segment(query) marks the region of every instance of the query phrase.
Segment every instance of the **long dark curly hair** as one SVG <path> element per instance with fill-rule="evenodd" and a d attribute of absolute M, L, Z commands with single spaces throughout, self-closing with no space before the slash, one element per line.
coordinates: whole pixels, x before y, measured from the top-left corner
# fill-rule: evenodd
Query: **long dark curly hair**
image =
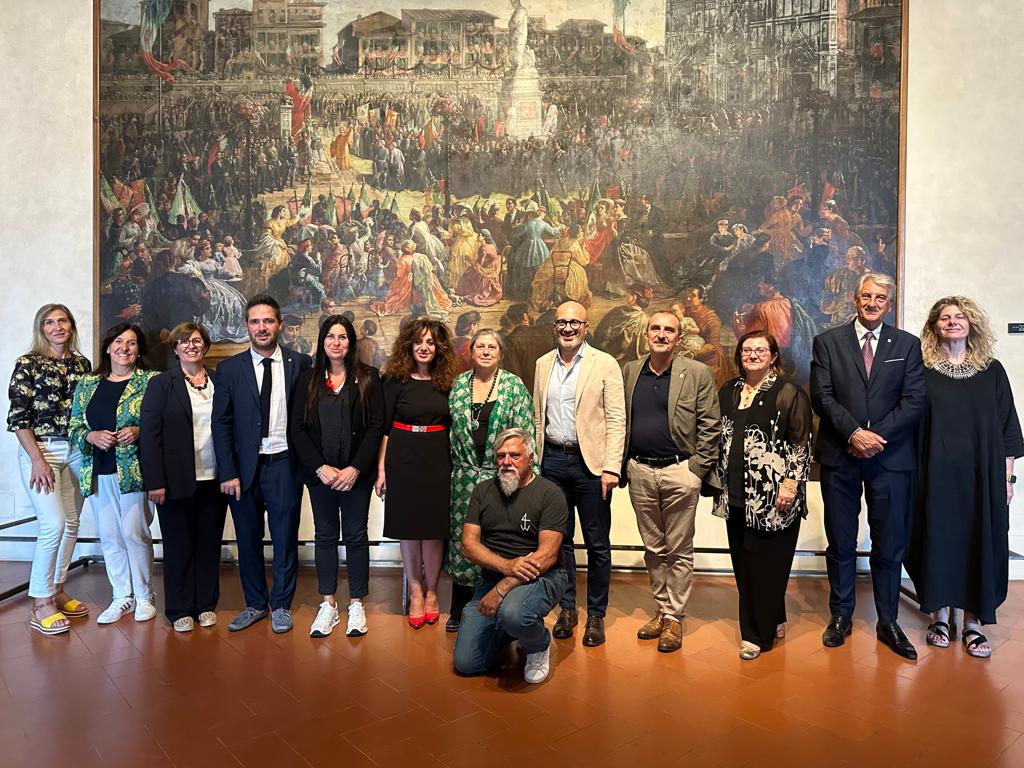
<path fill-rule="evenodd" d="M 435 343 L 436 354 L 430 366 L 430 370 L 433 386 L 436 390 L 447 393 L 452 387 L 457 371 L 451 330 L 443 322 L 427 316 L 421 316 L 406 325 L 394 342 L 391 356 L 382 373 L 404 382 L 408 381 L 416 369 L 416 365 L 412 350 L 414 345 L 426 332 L 430 333 Z"/>
<path fill-rule="evenodd" d="M 313 373 L 310 378 L 305 397 L 305 411 L 307 423 L 310 419 L 312 411 L 317 406 L 325 376 L 330 369 L 330 363 L 324 349 L 324 339 L 334 326 L 340 324 L 345 330 L 349 340 L 349 347 L 344 359 L 347 382 L 357 382 L 361 405 L 365 406 L 368 381 L 372 368 L 364 364 L 358 359 L 356 337 L 351 321 L 338 313 L 327 317 L 321 324 L 314 356 Z"/>

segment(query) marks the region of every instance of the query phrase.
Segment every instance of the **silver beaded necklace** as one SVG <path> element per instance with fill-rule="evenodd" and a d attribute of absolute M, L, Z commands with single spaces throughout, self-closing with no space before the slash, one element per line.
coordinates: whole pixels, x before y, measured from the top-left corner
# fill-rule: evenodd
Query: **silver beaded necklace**
<path fill-rule="evenodd" d="M 950 378 L 958 380 L 966 379 L 972 377 L 978 373 L 979 369 L 971 363 L 964 361 L 965 362 L 953 363 L 946 358 L 934 364 L 933 369 L 942 374 Z"/>

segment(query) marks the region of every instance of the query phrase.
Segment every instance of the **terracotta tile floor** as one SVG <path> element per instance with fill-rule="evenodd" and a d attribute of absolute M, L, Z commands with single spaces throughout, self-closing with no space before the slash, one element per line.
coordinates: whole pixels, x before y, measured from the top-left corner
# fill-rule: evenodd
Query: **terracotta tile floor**
<path fill-rule="evenodd" d="M 605 646 L 588 650 L 575 641 L 557 641 L 551 679 L 541 686 L 526 686 L 521 679 L 522 660 L 510 649 L 493 675 L 471 679 L 455 677 L 450 668 L 452 638 L 440 625 L 413 632 L 399 615 L 401 577 L 394 571 L 373 571 L 368 636 L 352 640 L 341 634 L 316 642 L 306 635 L 318 601 L 312 569 L 301 569 L 294 632 L 277 637 L 266 622 L 239 634 L 227 633 L 227 622 L 242 602 L 235 569 L 223 568 L 220 624 L 188 635 L 176 635 L 162 617 L 141 625 L 129 618 L 102 628 L 94 620 L 110 595 L 102 566 L 93 566 L 72 576 L 68 591 L 94 605 L 93 619 L 75 621 L 72 633 L 51 639 L 28 631 L 26 597 L 0 603 L 0 766 L 317 766 L 518 767 L 636 765 L 653 762 L 668 766 L 913 766 L 1024 766 L 1024 584 L 1011 584 L 1009 600 L 989 633 L 996 652 L 988 662 L 968 658 L 959 646 L 941 652 L 924 645 L 925 616 L 904 600 L 902 622 L 922 656 L 916 664 L 903 661 L 875 642 L 869 583 L 860 582 L 854 634 L 844 647 L 828 651 L 819 644 L 828 595 L 825 580 L 804 577 L 789 584 L 790 625 L 786 641 L 753 663 L 738 660 L 735 592 L 729 577 L 698 577 L 681 653 L 664 655 L 634 637 L 652 606 L 645 574 L 615 574 Z M 0 564 L 0 586 L 26 577 L 27 564 Z"/>

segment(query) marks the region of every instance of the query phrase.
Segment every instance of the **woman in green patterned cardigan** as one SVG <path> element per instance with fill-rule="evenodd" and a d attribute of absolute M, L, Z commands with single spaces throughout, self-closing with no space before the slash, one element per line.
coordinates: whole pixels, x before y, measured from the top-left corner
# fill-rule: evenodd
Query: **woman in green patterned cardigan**
<path fill-rule="evenodd" d="M 107 574 L 113 590 L 113 602 L 96 620 L 101 624 L 113 623 L 134 609 L 136 622 L 152 619 L 156 614 L 151 582 L 153 554 L 151 533 L 152 509 L 145 496 L 138 454 L 138 440 L 141 405 L 148 383 L 157 372 L 147 370 L 145 337 L 137 326 L 120 322 L 107 331 L 101 344 L 101 358 L 94 374 L 81 378 L 74 392 L 68 439 L 81 450 L 82 464 L 79 479 L 82 495 L 88 499 L 95 518 Z"/>
<path fill-rule="evenodd" d="M 533 405 L 529 391 L 518 376 L 499 368 L 504 349 L 504 342 L 498 333 L 491 329 L 481 329 L 474 334 L 469 345 L 472 368 L 456 377 L 449 396 L 452 424 L 450 434 L 452 462 L 450 534 L 445 567 L 453 581 L 452 603 L 446 631 L 458 631 L 463 609 L 472 596 L 474 587 L 480 581 L 480 569 L 464 558 L 461 551 L 462 526 L 468 512 L 470 498 L 476 485 L 495 476 L 497 469 L 493 455 L 493 443 L 499 432 L 514 427 L 534 432 Z"/>

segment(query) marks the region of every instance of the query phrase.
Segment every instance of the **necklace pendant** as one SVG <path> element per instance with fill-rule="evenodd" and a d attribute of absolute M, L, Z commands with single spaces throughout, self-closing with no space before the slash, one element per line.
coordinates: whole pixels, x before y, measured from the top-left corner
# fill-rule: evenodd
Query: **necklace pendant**
<path fill-rule="evenodd" d="M 475 430 L 479 428 L 480 424 L 478 420 L 479 419 L 473 418 L 471 421 L 472 429 Z"/>

